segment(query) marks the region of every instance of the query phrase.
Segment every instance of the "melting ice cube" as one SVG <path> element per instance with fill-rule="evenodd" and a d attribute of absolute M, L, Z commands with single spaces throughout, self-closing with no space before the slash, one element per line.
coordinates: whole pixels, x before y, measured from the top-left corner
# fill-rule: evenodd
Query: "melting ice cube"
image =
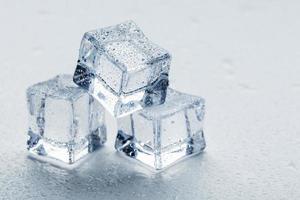
<path fill-rule="evenodd" d="M 97 102 L 83 89 L 77 86 L 73 83 L 71 75 L 59 75 L 50 80 L 36 84 L 28 88 L 27 93 L 27 98 L 29 113 L 29 128 L 28 132 L 29 138 L 27 142 L 28 150 L 32 153 L 38 155 L 57 159 L 71 164 L 83 157 L 88 153 L 93 151 L 106 141 L 106 130 L 104 122 L 104 108 Z"/>
<path fill-rule="evenodd" d="M 82 40 L 77 67 L 74 76 L 74 82 L 80 86 L 86 89 L 113 115 L 117 117 L 124 116 L 148 106 L 162 104 L 165 99 L 168 82 L 168 75 L 171 57 L 167 51 L 153 43 L 146 37 L 138 26 L 133 21 L 128 21 L 117 25 L 86 32 Z"/>
<path fill-rule="evenodd" d="M 202 152 L 206 145 L 203 133 L 204 103 L 205 103 L 203 98 L 194 96 L 178 92 L 172 89 L 168 89 L 168 93 L 164 104 L 151 107 L 122 118 L 118 118 L 118 133 L 115 144 L 115 148 L 119 151 L 132 158 L 136 159 L 149 166 L 156 169 L 161 169 L 170 165 L 183 158 Z"/>

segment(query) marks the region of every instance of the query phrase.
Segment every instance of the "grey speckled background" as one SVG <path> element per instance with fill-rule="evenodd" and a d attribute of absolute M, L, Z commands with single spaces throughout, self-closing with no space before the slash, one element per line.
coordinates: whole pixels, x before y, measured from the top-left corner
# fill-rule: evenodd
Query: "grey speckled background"
<path fill-rule="evenodd" d="M 236 199 L 295 200 L 300 199 L 300 36 L 300 1 L 284 0 L 260 0 L 146 1 L 90 1 L 32 1 L 1 0 L 0 5 L 0 81 L 0 199 L 162 199 L 166 200 L 173 199 L 187 200 L 194 199 L 209 199 L 232 200 Z M 85 31 L 99 27 L 115 24 L 127 19 L 134 19 L 151 39 L 172 52 L 173 58 L 171 73 L 171 83 L 174 88 L 205 97 L 207 101 L 207 111 L 205 131 L 208 145 L 206 153 L 179 164 L 160 174 L 155 174 L 118 156 L 112 148 L 116 130 L 114 120 L 108 115 L 109 139 L 107 146 L 94 154 L 77 168 L 70 170 L 58 168 L 29 159 L 25 149 L 27 118 L 25 95 L 26 87 L 36 82 L 50 78 L 59 73 L 73 73 L 76 62 L 80 40 Z"/>

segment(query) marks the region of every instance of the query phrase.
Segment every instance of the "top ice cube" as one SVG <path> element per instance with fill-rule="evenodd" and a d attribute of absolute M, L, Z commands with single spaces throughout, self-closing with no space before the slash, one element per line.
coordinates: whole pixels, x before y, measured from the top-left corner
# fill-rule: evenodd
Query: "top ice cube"
<path fill-rule="evenodd" d="M 79 85 L 89 90 L 91 94 L 103 104 L 113 115 L 117 116 L 127 114 L 136 110 L 141 109 L 144 105 L 160 104 L 164 102 L 165 94 L 158 94 L 150 88 L 151 94 L 155 93 L 155 97 L 160 100 L 152 99 L 154 95 L 146 97 L 144 94 L 146 90 L 153 86 L 155 82 L 160 84 L 161 79 L 164 79 L 163 84 L 164 89 L 160 87 L 160 91 L 165 90 L 168 84 L 168 75 L 171 57 L 167 51 L 153 43 L 147 38 L 136 24 L 132 21 L 128 21 L 117 25 L 91 31 L 85 33 L 82 39 L 77 67 L 74 76 L 74 82 Z M 130 103 L 132 106 L 125 106 L 127 111 L 120 109 L 125 102 Z M 137 101 L 143 101 L 140 103 Z"/>

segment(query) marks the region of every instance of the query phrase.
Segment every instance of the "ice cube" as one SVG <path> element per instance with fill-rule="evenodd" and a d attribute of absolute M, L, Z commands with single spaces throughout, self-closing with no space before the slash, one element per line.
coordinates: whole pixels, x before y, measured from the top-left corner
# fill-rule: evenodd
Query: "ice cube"
<path fill-rule="evenodd" d="M 29 152 L 41 156 L 57 159 L 67 163 L 71 164 L 83 157 L 88 153 L 93 151 L 103 144 L 106 140 L 106 128 L 104 122 L 105 113 L 103 107 L 91 96 L 83 89 L 77 86 L 73 83 L 71 75 L 58 75 L 53 79 L 33 85 L 27 89 L 27 98 L 29 113 L 29 128 L 28 132 L 29 138 L 27 145 Z"/>
<path fill-rule="evenodd" d="M 133 21 L 128 21 L 117 25 L 87 32 L 83 36 L 81 44 L 77 66 L 74 76 L 74 82 L 80 86 L 88 90 L 96 99 L 100 101 L 111 114 L 117 117 L 125 116 L 144 107 L 161 104 L 165 101 L 166 89 L 168 85 L 168 75 L 171 58 L 170 54 L 165 50 L 150 41 Z"/>
<path fill-rule="evenodd" d="M 178 161 L 186 157 L 197 154 L 203 151 L 206 145 L 203 133 L 204 103 L 205 103 L 203 98 L 181 93 L 169 88 L 167 92 L 167 96 L 164 104 L 146 108 L 141 111 L 133 113 L 126 117 L 118 118 L 118 132 L 115 144 L 115 148 L 127 156 L 135 159 L 155 169 L 159 170 L 169 166 Z"/>

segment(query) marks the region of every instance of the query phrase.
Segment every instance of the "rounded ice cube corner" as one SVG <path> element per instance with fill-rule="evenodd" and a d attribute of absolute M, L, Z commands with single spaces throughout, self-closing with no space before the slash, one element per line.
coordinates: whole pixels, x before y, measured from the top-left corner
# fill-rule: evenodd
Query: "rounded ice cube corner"
<path fill-rule="evenodd" d="M 186 158 L 200 153 L 205 149 L 206 145 L 203 129 L 203 123 L 205 111 L 205 102 L 203 98 L 182 93 L 169 88 L 167 94 L 166 100 L 164 104 L 159 105 L 147 108 L 124 117 L 117 120 L 118 127 L 118 131 L 115 143 L 115 149 L 127 157 L 131 158 L 155 170 L 162 170 Z"/>
<path fill-rule="evenodd" d="M 79 56 L 76 69 L 74 75 L 74 82 L 81 87 L 87 89 L 114 117 L 121 117 L 129 114 L 146 107 L 154 105 L 158 105 L 164 103 L 166 92 L 168 85 L 168 77 L 171 59 L 171 55 L 164 49 L 153 43 L 145 36 L 140 28 L 133 21 L 128 21 L 117 25 L 90 31 L 84 34 L 79 51 Z"/>
<path fill-rule="evenodd" d="M 90 95 L 83 89 L 74 84 L 72 80 L 72 75 L 58 75 L 53 79 L 33 85 L 27 89 L 27 102 L 29 114 L 29 122 L 27 148 L 29 152 L 37 158 L 52 160 L 58 160 L 68 164 L 72 164 L 94 151 L 99 147 L 106 142 L 105 112 L 103 107 Z"/>

